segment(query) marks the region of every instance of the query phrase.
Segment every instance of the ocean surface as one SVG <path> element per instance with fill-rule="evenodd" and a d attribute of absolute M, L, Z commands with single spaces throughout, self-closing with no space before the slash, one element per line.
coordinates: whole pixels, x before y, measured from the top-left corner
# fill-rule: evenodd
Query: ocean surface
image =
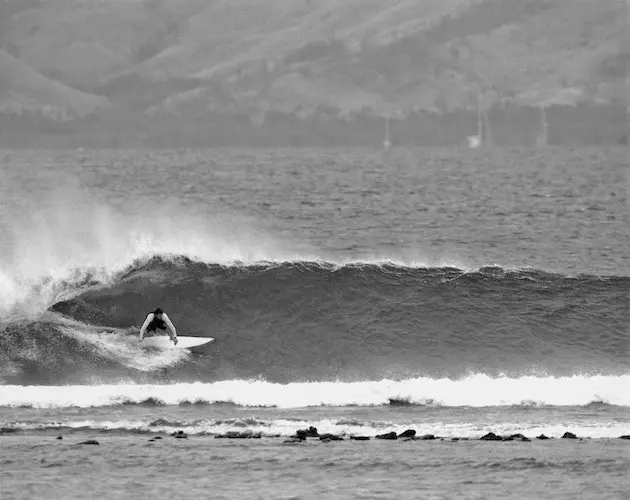
<path fill-rule="evenodd" d="M 228 499 L 441 498 L 629 498 L 630 441 L 619 437 L 630 435 L 630 233 L 628 149 L 408 150 L 0 151 L 0 498 L 224 498 Z M 147 313 L 159 306 L 168 313 L 181 335 L 215 337 L 214 343 L 189 350 L 159 350 L 138 343 L 138 331 Z M 491 432 L 508 440 L 480 440 Z M 376 438 L 394 432 L 398 440 Z M 305 440 L 295 437 L 312 426 Z"/>

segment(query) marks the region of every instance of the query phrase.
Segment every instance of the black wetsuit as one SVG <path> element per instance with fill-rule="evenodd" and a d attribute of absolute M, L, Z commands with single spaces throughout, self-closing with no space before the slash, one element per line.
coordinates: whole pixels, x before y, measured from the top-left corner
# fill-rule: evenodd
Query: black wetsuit
<path fill-rule="evenodd" d="M 149 332 L 153 332 L 157 330 L 155 329 L 165 330 L 167 329 L 167 325 L 163 319 L 159 318 L 154 314 L 154 316 L 152 320 L 147 327 L 146 331 Z"/>

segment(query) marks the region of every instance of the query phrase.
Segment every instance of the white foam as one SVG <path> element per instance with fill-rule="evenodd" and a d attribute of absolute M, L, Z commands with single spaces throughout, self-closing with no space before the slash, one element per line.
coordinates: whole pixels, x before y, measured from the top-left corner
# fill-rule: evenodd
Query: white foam
<path fill-rule="evenodd" d="M 62 325 L 58 329 L 67 336 L 75 338 L 81 342 L 95 347 L 100 357 L 113 360 L 122 365 L 139 371 L 148 372 L 174 365 L 186 359 L 191 353 L 185 349 L 151 350 L 145 349 L 135 335 L 128 335 L 122 330 L 111 329 L 105 330 L 95 327 L 91 327 L 71 320 L 61 319 Z"/>
<path fill-rule="evenodd" d="M 580 375 L 569 377 L 540 377 L 528 376 L 517 378 L 500 377 L 496 379 L 479 373 L 460 380 L 421 378 L 398 381 L 387 380 L 349 383 L 331 382 L 278 384 L 261 381 L 234 380 L 211 383 L 195 383 L 160 385 L 19 386 L 0 386 L 0 406 L 65 407 L 91 407 L 141 402 L 151 399 L 170 405 L 192 402 L 229 402 L 243 406 L 294 408 L 317 406 L 366 406 L 387 405 L 393 399 L 410 403 L 456 407 L 482 407 L 519 405 L 582 406 L 597 402 L 620 406 L 630 406 L 630 376 Z"/>

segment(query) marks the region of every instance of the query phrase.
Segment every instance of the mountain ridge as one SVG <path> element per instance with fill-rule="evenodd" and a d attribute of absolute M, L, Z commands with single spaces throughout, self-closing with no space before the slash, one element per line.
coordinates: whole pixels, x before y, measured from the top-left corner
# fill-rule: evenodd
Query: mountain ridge
<path fill-rule="evenodd" d="M 53 5 L 37 1 L 0 0 L 0 72 L 23 75 L 0 87 L 1 115 L 26 105 L 28 113 L 43 113 L 54 122 L 90 116 L 106 123 L 180 120 L 189 123 L 247 115 L 254 126 L 263 126 L 271 114 L 285 115 L 293 120 L 317 120 L 323 114 L 346 122 L 368 115 L 404 119 L 415 114 L 481 113 L 488 128 L 488 112 L 508 105 L 532 108 L 591 106 L 628 107 L 628 64 L 630 56 L 624 27 L 629 15 L 623 1 L 555 0 L 394 0 L 385 5 L 357 0 L 318 0 L 265 2 L 261 0 L 209 1 L 201 4 L 192 0 L 59 0 Z"/>

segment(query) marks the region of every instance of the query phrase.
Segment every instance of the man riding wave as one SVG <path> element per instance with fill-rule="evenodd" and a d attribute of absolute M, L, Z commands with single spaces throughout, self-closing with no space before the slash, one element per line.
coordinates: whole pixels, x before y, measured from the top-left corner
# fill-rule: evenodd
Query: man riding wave
<path fill-rule="evenodd" d="M 142 341 L 146 333 L 148 332 L 152 333 L 157 331 L 157 329 L 164 330 L 169 330 L 167 333 L 176 346 L 178 342 L 176 329 L 167 314 L 165 313 L 158 307 L 156 310 L 148 314 L 140 330 L 139 336 Z"/>

